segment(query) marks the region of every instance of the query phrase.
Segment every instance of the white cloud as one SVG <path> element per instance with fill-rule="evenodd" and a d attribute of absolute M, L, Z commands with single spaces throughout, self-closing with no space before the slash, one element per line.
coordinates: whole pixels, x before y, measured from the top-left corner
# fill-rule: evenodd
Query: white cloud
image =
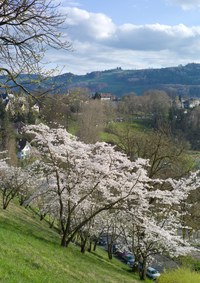
<path fill-rule="evenodd" d="M 102 70 L 119 67 L 131 69 L 136 68 L 161 67 L 200 61 L 200 26 L 187 27 L 186 25 L 180 24 L 175 26 L 156 24 L 137 25 L 131 24 L 125 24 L 118 26 L 108 17 L 101 13 L 90 13 L 82 9 L 76 8 L 63 7 L 62 10 L 67 16 L 66 24 L 68 35 L 72 42 L 75 51 L 71 53 L 67 52 L 56 53 L 55 51 L 49 51 L 46 56 L 47 60 L 51 61 L 51 65 L 55 67 L 55 65 L 66 66 L 63 72 L 72 72 L 76 74 L 84 73 L 97 70 Z"/>
<path fill-rule="evenodd" d="M 66 22 L 70 38 L 74 41 L 88 42 L 95 43 L 100 43 L 105 46 L 123 49 L 138 50 L 162 50 L 169 49 L 174 51 L 178 48 L 188 46 L 196 40 L 200 40 L 200 27 L 188 27 L 182 24 L 173 26 L 157 24 L 138 25 L 126 24 L 119 26 L 115 25 L 110 18 L 103 14 L 97 13 L 99 14 L 92 13 L 76 8 L 66 8 L 66 12 L 68 15 Z"/>
<path fill-rule="evenodd" d="M 73 53 L 62 53 L 56 54 L 54 50 L 48 53 L 48 58 L 50 62 L 50 67 L 63 66 L 62 73 L 71 72 L 75 74 L 83 74 L 99 70 L 106 70 L 121 67 L 124 69 L 134 69 L 155 68 L 159 68 L 172 66 L 176 66 L 180 64 L 184 65 L 188 63 L 188 56 L 183 55 L 184 51 L 183 49 L 179 57 L 176 52 L 167 50 L 155 51 L 126 50 L 111 48 L 96 44 L 92 45 L 86 45 L 82 47 L 82 43 L 77 43 L 76 46 L 77 51 Z M 200 51 L 199 48 L 190 52 L 190 62 L 196 62 L 200 61 L 200 56 L 198 59 L 195 53 Z"/>
<path fill-rule="evenodd" d="M 65 12 L 68 16 L 66 20 L 66 24 L 72 32 L 69 34 L 73 36 L 71 37 L 74 39 L 78 38 L 84 40 L 92 39 L 99 40 L 105 39 L 111 36 L 115 31 L 115 26 L 111 19 L 105 15 L 101 13 L 90 13 L 84 10 L 82 10 L 78 8 L 66 8 L 68 7 L 64 8 L 62 12 Z"/>
<path fill-rule="evenodd" d="M 200 8 L 200 0 L 171 0 L 169 1 L 173 4 L 174 3 L 180 6 L 182 6 L 180 7 L 184 10 L 188 10 L 196 8 Z"/>
<path fill-rule="evenodd" d="M 181 48 L 185 46 L 189 46 L 193 41 L 200 38 L 200 27 L 195 27 L 189 28 L 182 24 L 174 26 L 162 25 L 158 24 L 146 25 L 137 25 L 139 26 L 128 24 L 130 25 L 123 25 L 118 28 L 114 38 L 110 39 L 110 44 L 119 48 L 124 48 L 136 50 L 155 50 L 153 51 L 161 50 L 165 50 L 167 49 L 175 51 L 179 48 Z"/>

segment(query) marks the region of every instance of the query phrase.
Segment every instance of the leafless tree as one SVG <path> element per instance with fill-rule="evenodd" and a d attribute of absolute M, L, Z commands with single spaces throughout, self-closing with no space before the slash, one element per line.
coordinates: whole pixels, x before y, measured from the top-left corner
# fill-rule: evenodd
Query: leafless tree
<path fill-rule="evenodd" d="M 84 103 L 82 106 L 81 113 L 79 117 L 79 125 L 80 125 L 78 133 L 79 138 L 86 143 L 94 143 L 100 140 L 100 134 L 105 126 L 107 121 L 107 117 L 105 111 L 105 104 L 98 100 L 90 100 L 92 101 L 88 101 L 88 103 Z"/>
<path fill-rule="evenodd" d="M 2 0 L 0 3 L 0 58 L 1 62 L 0 69 L 0 75 L 5 75 L 6 77 L 5 81 L 0 84 L 1 87 L 7 87 L 10 79 L 18 86 L 17 76 L 21 73 L 40 73 L 39 63 L 43 57 L 46 50 L 50 47 L 57 49 L 65 49 L 69 50 L 71 46 L 69 42 L 63 39 L 59 30 L 65 20 L 65 16 L 60 13 L 58 7 L 60 5 L 54 5 L 55 1 L 49 0 Z"/>
<path fill-rule="evenodd" d="M 149 176 L 152 178 L 161 178 L 165 179 L 169 177 L 178 178 L 182 177 L 194 168 L 194 163 L 191 158 L 187 153 L 188 147 L 188 143 L 184 140 L 178 137 L 174 138 L 165 128 L 161 129 L 152 131 L 142 132 L 135 130 L 129 126 L 125 126 L 127 127 L 117 129 L 117 127 L 111 127 L 111 133 L 114 134 L 115 138 L 111 138 L 110 142 L 116 144 L 120 151 L 125 152 L 133 161 L 139 157 L 149 159 L 150 165 L 148 169 Z"/>

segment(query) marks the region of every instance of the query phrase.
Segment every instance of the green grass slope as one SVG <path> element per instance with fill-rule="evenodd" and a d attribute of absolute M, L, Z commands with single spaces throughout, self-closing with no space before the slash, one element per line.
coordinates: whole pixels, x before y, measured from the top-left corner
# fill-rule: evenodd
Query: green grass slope
<path fill-rule="evenodd" d="M 125 265 L 116 260 L 109 261 L 105 252 L 100 249 L 94 253 L 81 254 L 79 248 L 73 244 L 68 248 L 62 248 L 59 243 L 60 239 L 56 232 L 50 229 L 47 223 L 40 221 L 31 211 L 17 205 L 11 204 L 6 211 L 0 208 L 0 282 L 7 283 L 46 283 L 50 282 L 55 283 L 61 282 L 66 283 L 76 283 L 80 282 L 95 283 L 101 283 L 105 282 L 112 283 L 129 283 L 127 282 L 135 283 L 139 282 L 136 275 L 132 274 Z"/>
<path fill-rule="evenodd" d="M 191 269 L 185 268 L 179 268 L 181 269 L 177 269 L 163 273 L 159 279 L 158 278 L 158 283 L 199 283 L 200 281 L 200 274 L 196 272 L 189 270 Z"/>

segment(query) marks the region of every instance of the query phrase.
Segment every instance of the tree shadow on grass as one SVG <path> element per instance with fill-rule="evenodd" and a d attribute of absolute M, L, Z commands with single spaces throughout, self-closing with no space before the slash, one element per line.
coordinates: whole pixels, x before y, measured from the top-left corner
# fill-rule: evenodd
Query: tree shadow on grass
<path fill-rule="evenodd" d="M 37 224 L 31 223 L 30 225 L 30 222 L 28 220 L 22 219 L 23 222 L 20 223 L 20 226 L 17 220 L 17 222 L 13 220 L 5 219 L 0 219 L 0 229 L 3 230 L 3 229 L 13 233 L 30 237 L 32 237 L 37 240 L 41 241 L 44 243 L 52 244 L 56 246 L 57 245 L 59 245 L 59 236 L 57 242 L 56 235 L 51 235 L 51 231 L 50 230 L 48 234 L 48 228 L 46 229 L 41 226 L 40 228 Z M 21 223 L 23 223 L 24 224 L 22 226 Z M 44 235 L 41 234 L 45 233 L 44 234 Z M 31 228 L 30 226 L 31 224 Z"/>

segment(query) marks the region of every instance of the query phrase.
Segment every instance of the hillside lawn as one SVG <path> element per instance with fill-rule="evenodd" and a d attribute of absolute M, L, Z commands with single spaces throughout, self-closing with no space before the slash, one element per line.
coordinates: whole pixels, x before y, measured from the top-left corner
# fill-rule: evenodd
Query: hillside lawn
<path fill-rule="evenodd" d="M 182 267 L 182 268 L 166 272 L 163 273 L 158 280 L 158 283 L 199 283 L 200 281 L 200 274 L 196 272 L 192 271 L 188 268 L 186 268 Z"/>
<path fill-rule="evenodd" d="M 15 204 L 11 203 L 7 210 L 0 209 L 0 282 L 5 283 L 46 283 L 50 282 L 55 283 L 61 282 L 72 283 L 84 282 L 91 283 L 130 283 L 136 283 L 140 282 L 137 275 L 133 274 L 126 265 L 114 258 L 111 262 L 108 260 L 106 252 L 100 248 L 94 253 L 81 254 L 80 248 L 72 244 L 67 248 L 60 247 L 60 239 L 58 234 L 54 230 L 49 228 L 48 223 L 39 220 L 38 216 L 33 213 L 30 209 L 26 209 Z M 148 280 L 145 282 L 153 282 Z"/>
<path fill-rule="evenodd" d="M 140 119 L 136 120 L 136 119 L 131 120 L 131 117 L 129 122 L 122 121 L 124 122 L 113 122 L 108 125 L 105 131 L 101 132 L 100 136 L 100 140 L 106 142 L 114 142 L 118 140 L 118 139 L 115 134 L 111 133 L 114 128 L 114 131 L 123 132 L 127 133 L 126 132 L 128 128 L 131 132 L 140 133 L 146 133 L 151 132 L 152 129 L 151 129 L 149 120 L 147 119 Z"/>

